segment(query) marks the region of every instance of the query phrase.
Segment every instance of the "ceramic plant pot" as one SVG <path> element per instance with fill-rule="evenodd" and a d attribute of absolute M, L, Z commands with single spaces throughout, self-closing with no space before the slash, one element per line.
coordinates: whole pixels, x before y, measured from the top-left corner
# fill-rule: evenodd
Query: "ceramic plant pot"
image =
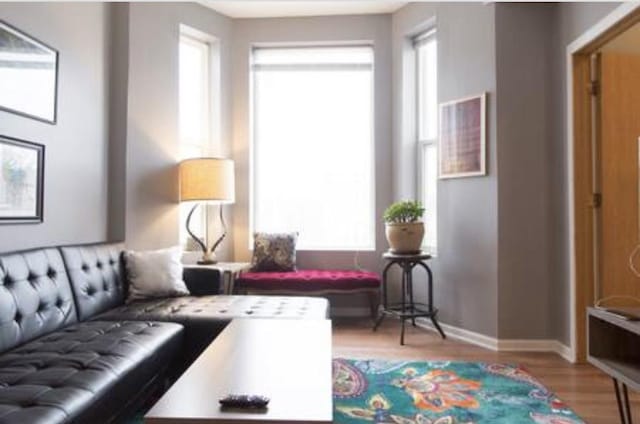
<path fill-rule="evenodd" d="M 416 222 L 412 223 L 386 223 L 386 236 L 391 252 L 400 254 L 415 253 L 420 252 L 424 235 L 424 223 L 420 222 Z"/>

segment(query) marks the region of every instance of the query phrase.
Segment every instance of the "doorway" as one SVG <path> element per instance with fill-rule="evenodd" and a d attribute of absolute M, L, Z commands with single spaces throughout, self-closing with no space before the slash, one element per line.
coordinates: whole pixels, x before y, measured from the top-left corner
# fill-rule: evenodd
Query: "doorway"
<path fill-rule="evenodd" d="M 571 53 L 573 124 L 572 166 L 573 186 L 573 257 L 574 261 L 573 276 L 574 293 L 572 342 L 577 360 L 584 361 L 586 357 L 586 307 L 598 304 L 609 306 L 640 306 L 640 70 L 640 11 L 630 8 L 625 15 Z"/>
<path fill-rule="evenodd" d="M 604 306 L 640 306 L 640 275 L 637 255 L 640 241 L 639 178 L 640 157 L 638 148 L 640 141 L 640 23 L 635 25 L 603 46 L 592 61 L 597 78 L 592 98 L 597 114 L 595 123 L 598 152 L 595 172 L 599 178 L 600 196 L 598 200 L 600 244 L 597 250 L 600 275 L 595 276 L 597 284 L 594 288 L 594 300 Z"/>

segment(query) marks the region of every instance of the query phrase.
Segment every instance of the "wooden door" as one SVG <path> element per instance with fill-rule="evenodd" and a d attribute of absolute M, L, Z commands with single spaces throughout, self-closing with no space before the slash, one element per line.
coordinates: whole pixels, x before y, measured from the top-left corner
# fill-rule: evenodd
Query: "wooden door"
<path fill-rule="evenodd" d="M 639 225 L 639 175 L 640 159 L 639 155 L 640 119 L 640 55 L 606 52 L 601 52 L 600 63 L 600 80 L 599 84 L 600 114 L 599 125 L 600 141 L 599 170 L 602 199 L 600 215 L 600 265 L 599 269 L 600 289 L 596 296 L 602 298 L 613 296 L 632 296 L 640 298 L 640 278 L 633 273 L 629 264 L 630 254 L 640 242 Z M 629 300 L 613 299 L 606 305 L 630 305 Z M 640 254 L 635 261 L 640 270 Z"/>

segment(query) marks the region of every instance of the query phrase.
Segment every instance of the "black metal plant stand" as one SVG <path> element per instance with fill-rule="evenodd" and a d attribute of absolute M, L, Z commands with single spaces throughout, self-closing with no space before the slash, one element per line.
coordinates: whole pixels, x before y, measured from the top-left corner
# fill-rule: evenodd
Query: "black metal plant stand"
<path fill-rule="evenodd" d="M 382 291 L 383 307 L 373 329 L 375 332 L 387 314 L 388 315 L 401 319 L 401 331 L 400 344 L 404 346 L 405 320 L 411 320 L 413 326 L 416 326 L 415 319 L 419 317 L 428 317 L 444 340 L 446 336 L 436 319 L 438 310 L 433 305 L 433 274 L 426 261 L 431 259 L 431 255 L 421 252 L 414 254 L 396 254 L 389 252 L 385 252 L 382 257 L 389 262 L 383 270 Z M 389 270 L 394 264 L 398 265 L 402 270 L 402 299 L 400 303 L 396 304 L 389 304 L 387 294 L 387 275 Z M 428 277 L 428 304 L 414 302 L 413 293 L 413 269 L 417 266 L 424 268 Z"/>

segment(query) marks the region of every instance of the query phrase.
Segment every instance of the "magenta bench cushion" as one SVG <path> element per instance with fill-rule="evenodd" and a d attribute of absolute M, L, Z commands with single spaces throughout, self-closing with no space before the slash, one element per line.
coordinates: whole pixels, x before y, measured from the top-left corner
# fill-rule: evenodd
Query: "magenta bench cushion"
<path fill-rule="evenodd" d="M 362 289 L 378 289 L 381 283 L 380 276 L 374 272 L 354 270 L 299 270 L 294 272 L 247 272 L 240 275 L 235 282 L 235 288 L 242 290 L 271 291 L 269 290 L 300 292 L 336 291 L 350 291 Z"/>

